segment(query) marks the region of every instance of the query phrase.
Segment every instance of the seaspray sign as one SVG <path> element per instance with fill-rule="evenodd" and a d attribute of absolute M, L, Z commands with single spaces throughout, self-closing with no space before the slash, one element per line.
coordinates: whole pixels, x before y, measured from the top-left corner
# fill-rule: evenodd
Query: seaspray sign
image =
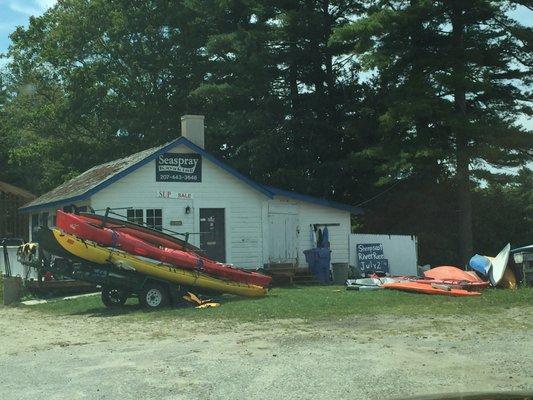
<path fill-rule="evenodd" d="M 386 259 L 383 250 L 383 245 L 380 243 L 372 243 L 368 244 L 357 244 L 356 249 L 357 258 L 359 267 L 363 273 L 372 273 L 376 271 L 389 272 L 389 266 L 388 259 Z"/>
<path fill-rule="evenodd" d="M 196 154 L 165 153 L 156 157 L 156 182 L 201 182 L 201 173 L 202 161 L 200 155 Z"/>

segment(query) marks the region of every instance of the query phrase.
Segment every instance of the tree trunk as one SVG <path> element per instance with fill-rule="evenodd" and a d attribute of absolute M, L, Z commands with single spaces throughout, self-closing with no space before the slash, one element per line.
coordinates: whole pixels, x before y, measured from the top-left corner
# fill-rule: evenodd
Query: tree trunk
<path fill-rule="evenodd" d="M 297 49 L 293 35 L 290 35 L 289 54 L 289 65 L 288 67 L 289 71 L 288 76 L 290 96 L 291 109 L 292 113 L 292 117 L 296 120 L 299 116 L 298 109 L 299 111 L 298 102 L 299 95 L 298 90 L 298 83 L 297 81 L 298 77 L 297 72 L 298 66 L 296 62 L 296 55 Z"/>
<path fill-rule="evenodd" d="M 456 159 L 457 167 L 456 174 L 458 197 L 459 213 L 459 254 L 461 263 L 465 266 L 473 252 L 472 215 L 472 211 L 470 187 L 470 169 L 469 171 L 470 158 L 467 133 L 466 100 L 466 91 L 465 84 L 466 76 L 465 53 L 463 39 L 464 32 L 463 9 L 460 1 L 452 1 L 452 42 L 454 57 L 454 103 L 455 111 L 458 117 L 457 120 L 463 123 L 454 123 L 456 150 Z"/>
<path fill-rule="evenodd" d="M 325 0 L 322 5 L 322 9 L 324 24 L 324 33 L 322 38 L 324 49 L 324 60 L 326 71 L 326 82 L 328 90 L 328 94 L 331 98 L 333 96 L 335 83 L 335 78 L 333 68 L 333 56 L 330 48 L 328 43 L 330 38 L 332 34 L 334 21 L 329 9 L 330 5 L 329 0 Z M 331 99 L 332 103 L 335 100 Z"/>
<path fill-rule="evenodd" d="M 409 82 L 414 95 L 422 99 L 426 97 L 425 89 L 427 84 L 427 75 L 424 69 L 423 59 L 427 54 L 427 46 L 423 24 L 421 19 L 417 19 L 416 21 L 412 22 L 410 35 L 411 57 L 412 68 L 409 77 Z M 421 160 L 417 157 L 416 162 L 417 174 L 421 175 L 424 179 L 423 183 L 427 184 L 428 180 L 431 184 L 438 184 L 438 157 L 430 156 Z M 432 131 L 430 127 L 430 119 L 427 114 L 420 114 L 419 112 L 415 115 L 414 122 L 418 143 L 428 149 L 432 149 Z M 414 9 L 419 6 L 420 0 L 410 0 L 410 7 Z"/>

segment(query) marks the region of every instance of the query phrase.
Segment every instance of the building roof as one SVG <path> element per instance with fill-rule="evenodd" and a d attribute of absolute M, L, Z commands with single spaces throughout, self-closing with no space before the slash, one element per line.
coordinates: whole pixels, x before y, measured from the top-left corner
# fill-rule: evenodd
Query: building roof
<path fill-rule="evenodd" d="M 28 203 L 19 209 L 23 212 L 30 212 L 62 204 L 75 202 L 87 199 L 94 194 L 163 154 L 178 145 L 184 145 L 204 157 L 246 184 L 270 198 L 281 196 L 339 209 L 361 215 L 361 209 L 349 205 L 305 195 L 260 184 L 254 181 L 232 168 L 186 138 L 181 137 L 161 146 L 145 150 L 126 157 L 96 166 L 57 187 L 51 191 Z"/>
<path fill-rule="evenodd" d="M 316 204 L 338 209 L 351 212 L 352 214 L 359 215 L 364 214 L 361 208 L 338 202 L 308 195 L 301 194 L 296 192 L 273 187 L 271 186 L 263 185 L 266 189 L 270 191 L 273 195 L 286 197 L 302 201 Z"/>
<path fill-rule="evenodd" d="M 33 194 L 25 190 L 5 182 L 0 181 L 0 191 L 12 194 L 25 199 L 30 200 L 35 198 L 36 196 Z"/>

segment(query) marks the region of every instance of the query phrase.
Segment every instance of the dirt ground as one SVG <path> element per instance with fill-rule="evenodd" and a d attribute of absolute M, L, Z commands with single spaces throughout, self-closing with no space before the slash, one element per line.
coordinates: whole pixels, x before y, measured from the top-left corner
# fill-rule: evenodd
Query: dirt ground
<path fill-rule="evenodd" d="M 277 320 L 251 324 L 224 321 L 194 322 L 172 319 L 145 322 L 133 321 L 126 316 L 54 316 L 19 308 L 0 308 L 0 367 L 2 381 L 0 399 L 252 399 L 386 399 L 433 393 L 487 391 L 533 390 L 533 340 L 531 334 L 531 308 L 507 310 L 506 318 L 479 320 L 473 317 L 453 318 L 415 318 L 369 317 L 310 323 L 296 320 Z"/>

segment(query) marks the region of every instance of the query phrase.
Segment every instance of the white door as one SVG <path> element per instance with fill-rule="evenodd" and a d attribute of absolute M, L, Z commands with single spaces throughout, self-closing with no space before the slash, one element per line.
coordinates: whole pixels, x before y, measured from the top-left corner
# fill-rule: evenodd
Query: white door
<path fill-rule="evenodd" d="M 269 233 L 270 239 L 269 244 L 270 252 L 269 261 L 273 263 L 292 263 L 297 264 L 298 252 L 298 214 L 278 213 L 271 213 L 268 215 L 269 223 Z"/>

